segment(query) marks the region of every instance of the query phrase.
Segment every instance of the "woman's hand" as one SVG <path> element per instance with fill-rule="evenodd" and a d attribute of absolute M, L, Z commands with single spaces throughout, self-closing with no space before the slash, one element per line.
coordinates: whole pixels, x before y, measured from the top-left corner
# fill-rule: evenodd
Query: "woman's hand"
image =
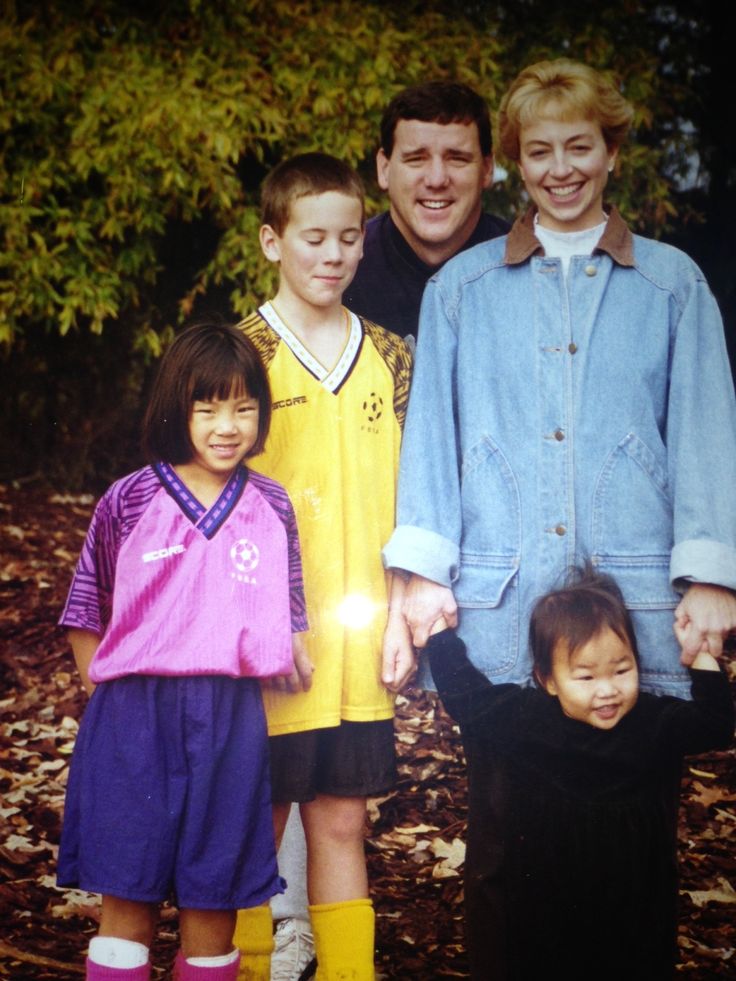
<path fill-rule="evenodd" d="M 444 617 L 447 627 L 453 628 L 457 626 L 457 605 L 451 589 L 418 575 L 412 575 L 406 586 L 403 603 L 404 617 L 409 626 L 414 646 L 418 648 L 424 648 L 433 626 L 440 617 Z"/>
<path fill-rule="evenodd" d="M 693 583 L 689 587 L 675 611 L 676 634 L 682 648 L 681 662 L 687 666 L 691 665 L 699 652 L 706 652 L 717 658 L 722 654 L 724 637 L 736 628 L 736 597 L 732 591 L 724 587 L 709 584 Z"/>

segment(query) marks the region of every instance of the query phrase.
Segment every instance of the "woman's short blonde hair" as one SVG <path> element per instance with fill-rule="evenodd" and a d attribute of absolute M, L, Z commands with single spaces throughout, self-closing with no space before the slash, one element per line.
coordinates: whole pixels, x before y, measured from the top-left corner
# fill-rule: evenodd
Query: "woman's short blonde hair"
<path fill-rule="evenodd" d="M 539 62 L 524 69 L 513 82 L 501 101 L 499 112 L 499 141 L 501 149 L 508 159 L 518 161 L 520 157 L 520 132 L 523 127 L 544 116 L 567 120 L 580 117 L 598 122 L 607 146 L 611 149 L 618 147 L 625 139 L 633 117 L 633 108 L 608 78 L 585 64 L 566 59 Z"/>

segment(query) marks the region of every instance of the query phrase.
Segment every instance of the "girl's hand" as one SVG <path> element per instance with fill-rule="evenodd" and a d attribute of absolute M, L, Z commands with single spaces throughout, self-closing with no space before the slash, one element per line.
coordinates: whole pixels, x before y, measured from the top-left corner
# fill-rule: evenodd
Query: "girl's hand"
<path fill-rule="evenodd" d="M 89 671 L 92 660 L 101 640 L 100 636 L 88 630 L 77 628 L 70 628 L 66 633 L 71 646 L 81 681 L 86 693 L 90 697 L 96 686 L 89 678 Z"/>
<path fill-rule="evenodd" d="M 387 689 L 395 693 L 399 692 L 412 677 L 416 668 L 416 659 L 408 626 L 400 611 L 396 611 L 389 614 L 388 620 L 383 639 L 381 680 Z"/>
<path fill-rule="evenodd" d="M 736 628 L 736 597 L 732 591 L 724 587 L 709 584 L 693 583 L 689 587 L 675 611 L 675 633 L 682 648 L 681 662 L 685 665 L 692 665 L 699 652 L 708 653 L 717 659 L 722 654 L 724 637 Z"/>
<path fill-rule="evenodd" d="M 431 636 L 448 629 L 448 625 L 446 620 L 444 616 L 440 616 L 430 629 L 430 636 Z"/>

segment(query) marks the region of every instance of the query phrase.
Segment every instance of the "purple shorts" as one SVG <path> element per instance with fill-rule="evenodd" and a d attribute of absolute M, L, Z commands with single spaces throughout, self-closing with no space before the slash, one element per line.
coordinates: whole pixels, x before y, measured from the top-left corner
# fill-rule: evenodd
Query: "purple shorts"
<path fill-rule="evenodd" d="M 259 905 L 284 888 L 276 867 L 270 796 L 266 727 L 258 680 L 213 676 L 185 677 L 130 676 L 98 685 L 84 714 L 71 764 L 57 874 L 58 884 L 140 902 L 156 903 L 171 898 L 182 908 L 230 910 Z"/>

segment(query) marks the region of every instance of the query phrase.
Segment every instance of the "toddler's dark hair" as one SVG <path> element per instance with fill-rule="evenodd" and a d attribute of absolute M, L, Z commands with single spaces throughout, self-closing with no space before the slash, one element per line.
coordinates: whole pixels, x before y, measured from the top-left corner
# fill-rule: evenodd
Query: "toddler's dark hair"
<path fill-rule="evenodd" d="M 173 464 L 188 463 L 195 453 L 189 434 L 189 423 L 193 401 L 227 398 L 242 393 L 257 400 L 259 405 L 258 437 L 248 456 L 254 456 L 263 451 L 270 424 L 271 396 L 267 373 L 255 347 L 242 331 L 231 325 L 214 321 L 193 323 L 177 336 L 163 357 L 143 421 L 143 448 L 149 462 L 160 460 Z"/>
<path fill-rule="evenodd" d="M 590 563 L 571 572 L 564 587 L 549 592 L 536 601 L 532 610 L 529 636 L 534 675 L 538 683 L 543 684 L 551 675 L 554 646 L 563 640 L 570 656 L 604 629 L 609 628 L 630 646 L 638 666 L 639 662 L 638 647 L 631 617 L 626 607 L 620 588 L 612 577 L 596 571 Z"/>

